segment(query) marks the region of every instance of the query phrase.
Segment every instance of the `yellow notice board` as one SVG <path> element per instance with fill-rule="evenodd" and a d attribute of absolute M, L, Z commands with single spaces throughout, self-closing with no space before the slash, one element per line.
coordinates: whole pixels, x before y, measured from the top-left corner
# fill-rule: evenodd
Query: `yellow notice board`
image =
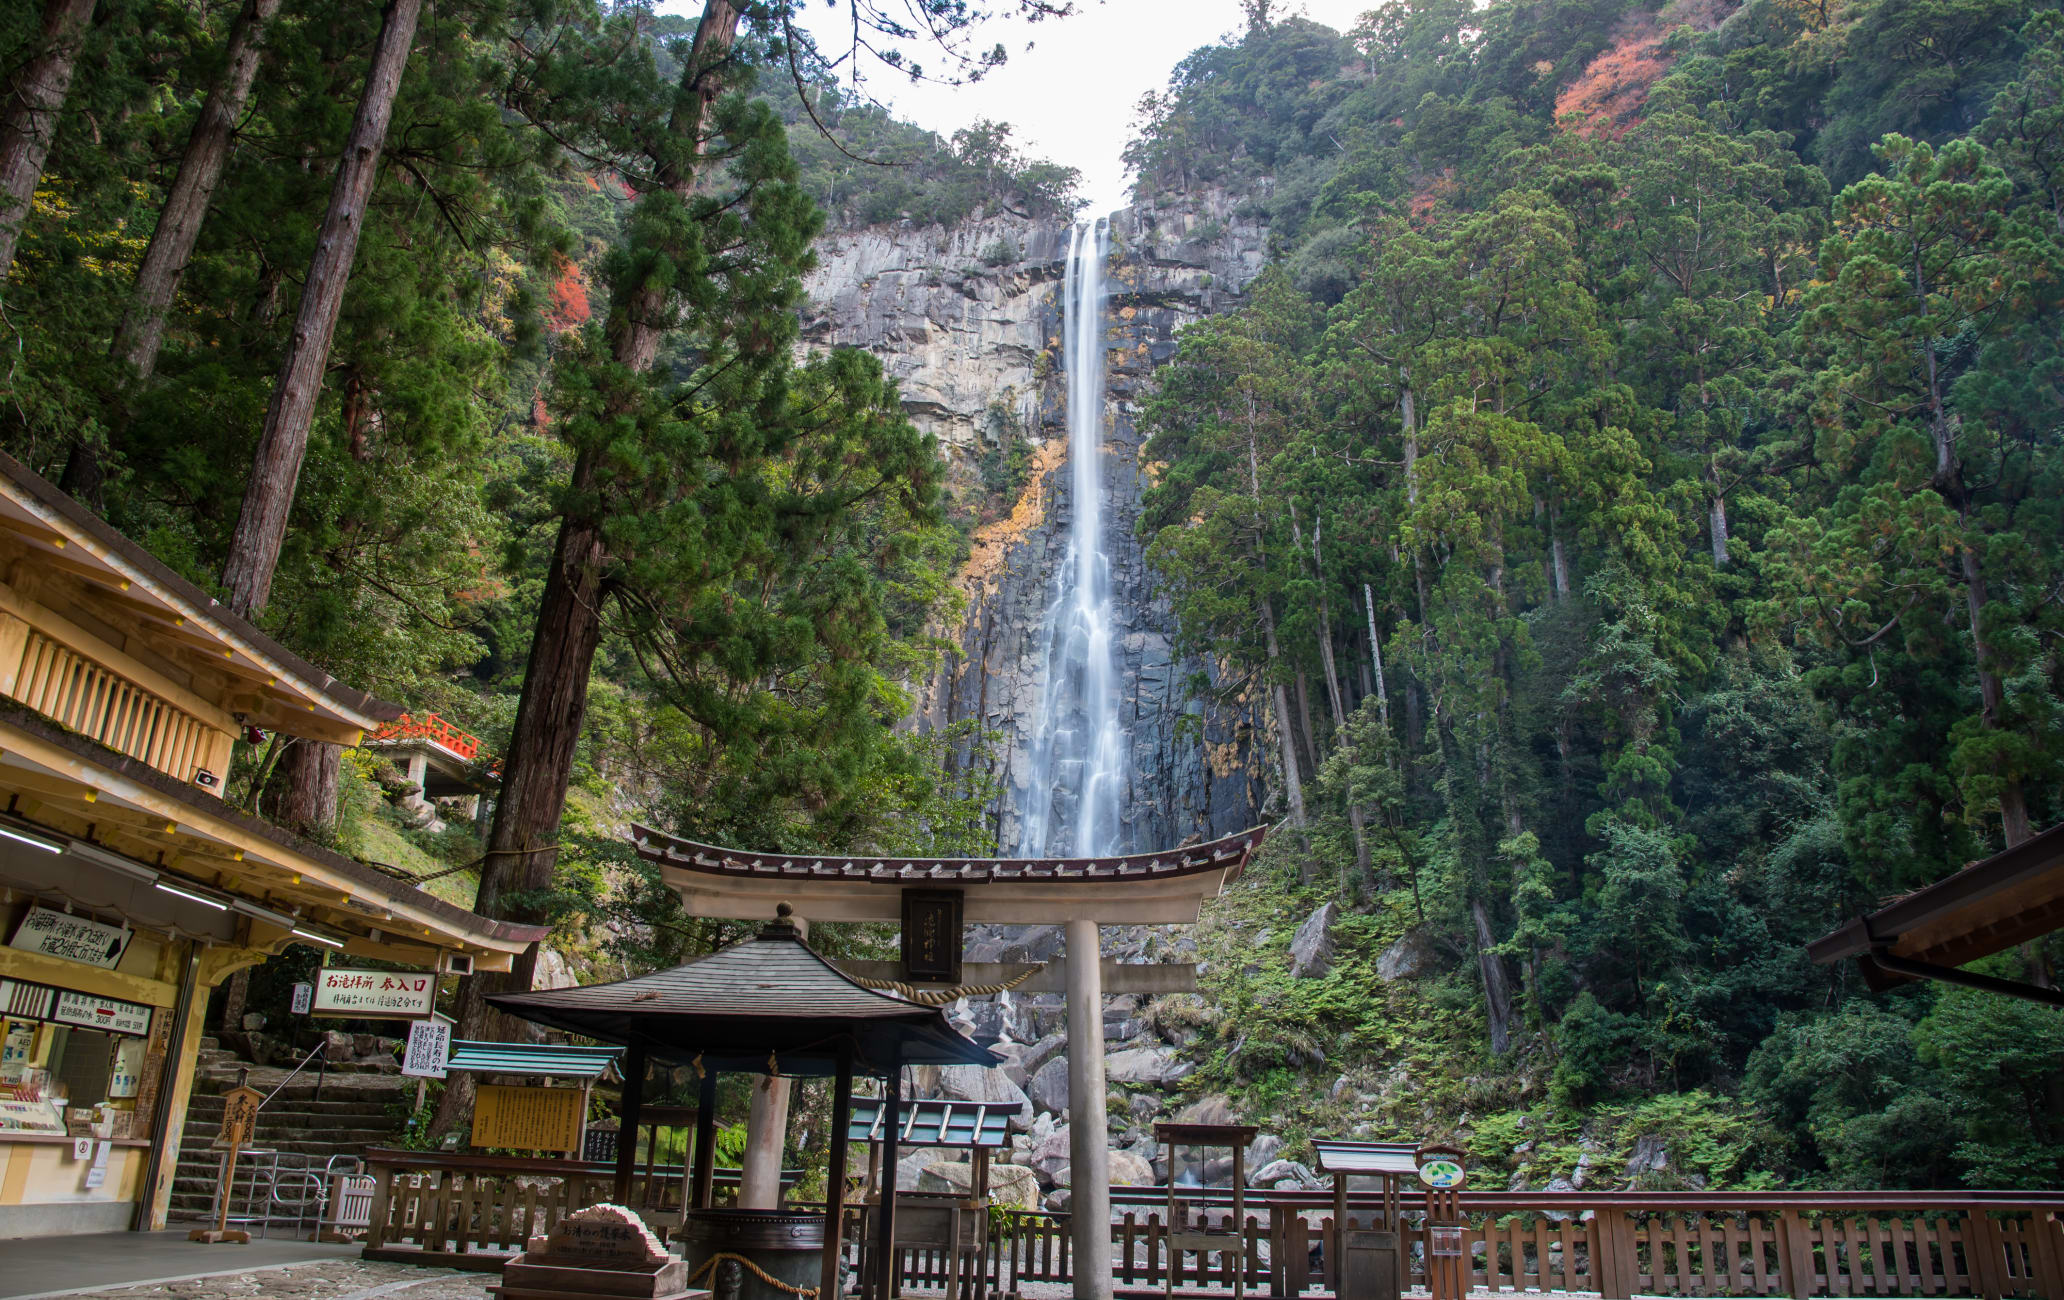
<path fill-rule="evenodd" d="M 584 1092 L 577 1089 L 488 1085 L 477 1088 L 471 1140 L 475 1147 L 570 1152 L 579 1146 Z"/>

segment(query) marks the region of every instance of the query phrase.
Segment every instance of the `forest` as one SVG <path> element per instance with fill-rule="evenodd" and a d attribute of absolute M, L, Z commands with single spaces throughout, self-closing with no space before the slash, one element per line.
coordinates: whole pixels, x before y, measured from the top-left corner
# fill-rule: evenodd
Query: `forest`
<path fill-rule="evenodd" d="M 1869 995 L 1852 973 L 1812 967 L 1802 947 L 1838 923 L 2058 821 L 2064 515 L 2064 14 L 2041 4 L 1873 0 L 1836 4 L 1427 2 L 1380 7 L 1345 36 L 1257 4 L 1243 39 L 1199 51 L 1146 103 L 1130 153 L 1143 199 L 1220 186 L 1266 219 L 1277 249 L 1243 307 L 1190 328 L 1145 412 L 1158 471 L 1141 524 L 1191 646 L 1239 668 L 1221 689 L 1262 699 L 1278 739 L 1285 809 L 1306 837 L 1284 863 L 1310 900 L 1336 896 L 1385 943 L 1407 928 L 1434 936 L 1452 968 L 1417 1025 L 1424 1034 L 1458 1012 L 1492 1082 L 1444 1103 L 1527 1148 L 1526 1127 L 1662 1094 L 1710 1108 L 1681 1145 L 1728 1146 L 1708 1174 L 1857 1186 L 2054 1185 L 2064 1174 L 2064 1017 L 1968 989 Z M 1372 1016 L 1366 1000 L 1255 979 L 1242 1041 L 1277 1045 L 1238 1069 L 1265 1078 Z M 2051 983 L 2060 953 L 2055 939 L 1997 959 L 1999 973 Z"/>
<path fill-rule="evenodd" d="M 1142 410 L 1153 468 L 1142 524 L 1188 649 L 1224 666 L 1215 688 L 1253 708 L 1285 831 L 1209 933 L 1333 901 L 1345 911 L 1342 961 L 1319 981 L 1221 963 L 1201 1002 L 1159 1013 L 1197 1028 L 1198 1087 L 1222 1085 L 1295 1137 L 1329 1079 L 1413 1067 L 1376 1110 L 1385 1127 L 1466 1135 L 1491 1167 L 1539 1182 L 1567 1168 L 1601 1114 L 1670 1128 L 1682 1176 L 1728 1185 L 2054 1186 L 2064 1178 L 2064 1016 L 1961 988 L 1874 994 L 1802 948 L 1845 918 L 2058 821 L 2064 614 L 2064 13 L 2029 0 L 1515 0 L 1388 3 L 1343 35 L 1254 1 L 1245 33 L 1199 50 L 1144 104 L 1128 155 L 1143 208 L 1230 192 L 1271 231 L 1271 262 L 1237 310 L 1191 326 Z M 365 753 L 275 740 L 242 746 L 225 797 L 411 879 L 457 881 L 485 914 L 554 922 L 572 954 L 647 967 L 708 950 L 725 931 L 682 916 L 617 833 L 629 809 L 698 838 L 776 849 L 969 854 L 994 850 L 979 738 L 905 725 L 957 605 L 978 492 L 907 419 L 877 357 L 796 348 L 800 282 L 823 230 L 1004 212 L 1066 221 L 1074 173 L 1023 154 L 1000 123 L 938 138 L 843 90 L 829 56 L 789 28 L 790 5 L 708 3 L 702 22 L 574 1 L 44 0 L 0 13 L 0 445 L 336 677 L 477 731 L 504 760 L 493 825 L 429 833 L 396 820 Z M 949 7 L 940 58 L 955 76 L 980 69 L 979 19 L 1068 21 L 1055 4 Z M 1409 940 L 1433 955 L 1402 992 L 1374 974 L 1377 955 Z M 1995 961 L 2001 973 L 2053 982 L 2056 939 Z M 466 982 L 460 1024 L 482 1025 L 486 976 Z"/>

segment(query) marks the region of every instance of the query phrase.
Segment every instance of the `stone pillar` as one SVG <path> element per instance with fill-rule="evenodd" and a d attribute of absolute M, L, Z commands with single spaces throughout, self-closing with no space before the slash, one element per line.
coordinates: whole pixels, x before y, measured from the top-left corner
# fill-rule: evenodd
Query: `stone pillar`
<path fill-rule="evenodd" d="M 1113 1283 L 1111 1261 L 1108 1141 L 1099 929 L 1094 920 L 1070 920 L 1066 925 L 1067 1054 L 1069 1063 L 1070 1211 L 1075 1300 L 1111 1300 Z"/>
<path fill-rule="evenodd" d="M 792 1080 L 783 1077 L 753 1076 L 746 1146 L 742 1162 L 740 1191 L 736 1206 L 742 1209 L 773 1209 L 779 1207 L 782 1157 L 785 1143 Z"/>

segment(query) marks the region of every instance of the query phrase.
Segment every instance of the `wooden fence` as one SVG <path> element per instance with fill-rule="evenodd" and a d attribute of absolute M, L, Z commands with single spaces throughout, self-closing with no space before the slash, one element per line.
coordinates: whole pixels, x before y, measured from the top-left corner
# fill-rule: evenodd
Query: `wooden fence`
<path fill-rule="evenodd" d="M 1924 1191 L 1863 1193 L 1463 1193 L 1462 1249 L 1474 1290 L 1521 1294 L 1570 1293 L 1619 1300 L 1638 1295 L 1761 1297 L 1959 1296 L 2064 1300 L 2064 1193 Z M 611 1168 L 605 1164 L 374 1151 L 367 1162 L 376 1182 L 366 1256 L 489 1267 L 576 1209 L 611 1198 Z M 1245 1221 L 1244 1291 L 1282 1297 L 1334 1292 L 1338 1263 L 1330 1193 L 1256 1192 Z M 1167 1250 L 1164 1188 L 1114 1188 L 1113 1281 L 1120 1290 L 1162 1291 L 1172 1266 L 1177 1290 L 1193 1294 L 1231 1290 L 1226 1257 Z M 1007 1210 L 999 1215 L 980 1265 L 981 1288 L 992 1295 L 1015 1293 L 1028 1283 L 1071 1283 L 1074 1259 L 1067 1214 Z M 1424 1287 L 1427 1234 L 1422 1204 L 1407 1198 L 1400 1275 L 1412 1287 Z M 898 1262 L 898 1289 L 943 1291 L 948 1266 L 943 1252 L 906 1250 Z M 1183 1195 L 1192 1213 L 1230 1217 L 1229 1197 L 1204 1190 Z M 1381 1214 L 1373 1200 L 1350 1201 L 1350 1225 L 1368 1228 Z M 653 1200 L 664 1204 L 680 1171 L 654 1170 Z M 847 1258 L 857 1263 L 857 1218 L 848 1218 Z"/>

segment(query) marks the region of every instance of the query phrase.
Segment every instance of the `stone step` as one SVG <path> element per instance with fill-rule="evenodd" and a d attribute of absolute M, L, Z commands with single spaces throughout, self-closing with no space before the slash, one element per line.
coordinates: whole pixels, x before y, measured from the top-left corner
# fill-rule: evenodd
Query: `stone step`
<path fill-rule="evenodd" d="M 279 1097 L 260 1111 L 261 1121 L 283 1117 L 318 1122 L 336 1117 L 360 1117 L 377 1118 L 384 1122 L 392 1122 L 391 1106 L 401 1098 L 368 1099 L 347 1097 L 333 1099 L 326 1093 L 323 1099 Z M 223 1111 L 222 1096 L 194 1097 L 188 1111 L 190 1118 L 218 1117 Z"/>

